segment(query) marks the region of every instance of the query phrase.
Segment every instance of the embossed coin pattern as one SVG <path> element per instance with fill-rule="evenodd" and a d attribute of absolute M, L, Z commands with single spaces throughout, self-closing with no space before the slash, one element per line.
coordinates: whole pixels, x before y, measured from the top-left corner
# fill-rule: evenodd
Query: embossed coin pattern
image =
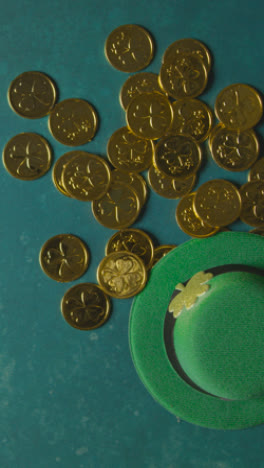
<path fill-rule="evenodd" d="M 8 92 L 8 98 L 11 108 L 18 114 L 23 117 L 33 119 L 44 117 L 50 113 L 54 106 L 57 98 L 57 94 L 55 86 L 52 80 L 46 74 L 35 71 L 29 71 L 21 74 L 14 79 L 10 85 Z"/>
<path fill-rule="evenodd" d="M 106 247 L 106 255 L 107 255 L 113 252 L 127 251 L 133 253 L 142 259 L 146 268 L 149 269 L 152 265 L 153 258 L 154 252 L 154 248 L 153 243 L 151 239 L 144 231 L 137 229 L 133 229 L 129 228 L 131 229 L 122 230 L 114 234 L 109 240 Z"/>
<path fill-rule="evenodd" d="M 195 57 L 202 61 L 208 72 L 211 67 L 211 55 L 207 47 L 201 42 L 195 39 L 189 38 L 185 39 L 181 39 L 174 42 L 167 48 L 163 56 L 162 62 L 165 62 L 176 55 L 190 55 Z"/>
<path fill-rule="evenodd" d="M 172 199 L 176 199 L 180 198 L 191 191 L 195 183 L 196 179 L 196 174 L 184 180 L 173 179 L 164 175 L 152 164 L 148 172 L 148 179 L 150 187 L 159 195 L 165 198 Z"/>
<path fill-rule="evenodd" d="M 88 267 L 89 259 L 89 253 L 84 243 L 77 237 L 70 234 L 61 234 L 53 237 L 46 241 L 40 252 L 39 259 L 41 267 L 45 274 L 51 278 L 59 282 L 67 282 L 72 281 L 82 276 Z"/>
<path fill-rule="evenodd" d="M 177 247 L 176 245 L 163 245 L 156 247 L 154 250 L 154 255 L 152 265 L 152 267 L 162 258 L 167 255 L 170 251 Z"/>
<path fill-rule="evenodd" d="M 49 144 L 46 139 L 35 133 L 22 133 L 13 137 L 6 145 L 3 151 L 3 163 L 7 171 L 14 177 L 23 180 L 34 180 L 44 175 L 49 170 L 51 163 L 51 149 Z"/>
<path fill-rule="evenodd" d="M 82 330 L 92 330 L 101 326 L 106 322 L 110 314 L 110 300 L 99 285 L 91 283 L 82 283 L 77 285 L 76 285 L 69 289 L 64 296 L 61 302 L 61 311 L 64 318 L 68 324 L 75 328 Z"/>
<path fill-rule="evenodd" d="M 133 98 L 139 94 L 145 93 L 156 92 L 162 93 L 159 83 L 158 75 L 153 73 L 145 72 L 140 72 L 142 73 L 135 74 L 131 76 L 126 80 L 121 89 L 120 94 L 120 103 L 124 110 L 126 110 Z"/>
<path fill-rule="evenodd" d="M 124 171 L 123 171 L 116 169 L 111 172 L 111 180 L 114 182 L 120 182 L 132 188 L 136 193 L 139 200 L 140 205 L 140 209 L 142 208 L 145 203 L 147 199 L 148 192 L 148 188 L 145 180 L 140 174 Z"/>
<path fill-rule="evenodd" d="M 218 228 L 213 228 L 204 222 L 198 215 L 194 210 L 194 200 L 196 195 L 195 191 L 184 196 L 179 202 L 176 209 L 176 220 L 180 228 L 187 234 L 193 237 L 203 238 L 204 237 L 208 237 L 214 234 L 218 231 Z"/>
<path fill-rule="evenodd" d="M 113 297 L 123 299 L 132 297 L 140 292 L 145 286 L 147 279 L 147 273 L 143 261 L 133 253 L 125 251 L 121 252 L 114 252 L 103 258 L 98 267 L 97 274 L 98 282 L 106 293 Z"/>
<path fill-rule="evenodd" d="M 264 157 L 262 157 L 253 165 L 249 173 L 248 177 L 248 181 L 260 180 L 264 180 Z"/>
<path fill-rule="evenodd" d="M 71 197 L 71 196 L 66 189 L 63 183 L 63 180 L 62 175 L 65 168 L 68 162 L 72 159 L 74 153 L 75 156 L 75 151 L 72 152 L 69 152 L 62 155 L 56 162 L 53 168 L 52 175 L 52 179 L 55 186 L 62 194 L 66 196 Z"/>
<path fill-rule="evenodd" d="M 54 138 L 64 145 L 73 146 L 79 146 L 91 141 L 96 132 L 98 124 L 98 119 L 97 114 L 93 106 L 85 100 L 79 99 L 71 98 L 60 102 L 54 108 L 49 117 L 49 128 Z"/>
<path fill-rule="evenodd" d="M 240 217 L 242 221 L 251 226 L 256 227 L 261 227 L 264 223 L 264 181 L 261 180 L 257 181 L 252 181 L 245 184 L 240 188 L 240 193 L 242 201 L 242 209 Z"/>
<path fill-rule="evenodd" d="M 172 123 L 168 131 L 168 135 L 181 134 L 187 135 L 192 137 L 198 142 L 204 141 L 208 136 L 211 130 L 212 124 L 213 119 L 211 111 L 207 105 L 201 101 L 197 99 L 180 99 L 172 103 L 173 111 L 173 118 Z"/>
<path fill-rule="evenodd" d="M 194 198 L 194 208 L 197 215 L 208 225 L 214 227 L 223 227 L 232 223 L 239 218 L 242 206 L 241 197 L 239 191 L 231 182 L 221 179 L 215 179 L 206 182 L 199 187 Z"/>
<path fill-rule="evenodd" d="M 126 72 L 135 72 L 143 69 L 149 65 L 153 57 L 154 51 L 154 43 L 149 33 L 143 28 L 137 25 L 131 24 L 119 26 L 111 32 L 106 41 L 105 46 L 105 55 L 112 66 L 121 71 Z"/>

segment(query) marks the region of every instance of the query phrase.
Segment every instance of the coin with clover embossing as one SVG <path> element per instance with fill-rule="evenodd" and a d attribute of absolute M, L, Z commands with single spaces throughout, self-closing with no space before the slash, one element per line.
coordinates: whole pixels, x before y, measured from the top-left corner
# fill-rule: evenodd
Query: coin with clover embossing
<path fill-rule="evenodd" d="M 207 71 L 209 71 L 211 67 L 212 62 L 211 55 L 207 47 L 202 42 L 195 39 L 190 38 L 181 39 L 176 41 L 169 45 L 164 54 L 162 61 L 163 63 L 178 55 L 192 56 L 197 58 L 202 61 Z"/>
<path fill-rule="evenodd" d="M 90 201 L 99 199 L 106 193 L 109 187 L 111 179 L 111 171 L 106 161 L 102 158 L 96 155 L 82 151 L 71 151 L 72 157 L 63 169 L 62 176 L 62 182 L 67 192 L 73 197 L 83 201 Z"/>
<path fill-rule="evenodd" d="M 107 149 L 107 154 L 110 161 L 115 168 L 130 172 L 141 172 L 147 169 L 151 165 L 154 152 L 154 145 L 152 141 L 142 139 L 133 134 L 127 127 L 122 127 L 113 133 L 108 142 Z"/>
<path fill-rule="evenodd" d="M 70 98 L 58 103 L 52 111 L 49 117 L 49 129 L 54 138 L 64 145 L 73 146 L 80 146 L 92 140 L 96 132 L 98 124 L 98 119 L 97 114 L 93 106 L 85 100 L 81 99 Z"/>
<path fill-rule="evenodd" d="M 145 180 L 142 175 L 133 172 L 129 172 L 122 170 L 116 169 L 111 172 L 111 180 L 118 182 L 120 182 L 126 185 L 131 187 L 136 193 L 139 199 L 140 205 L 140 210 L 146 201 L 148 193 L 148 188 Z"/>
<path fill-rule="evenodd" d="M 193 192 L 182 197 L 177 206 L 176 213 L 176 220 L 180 228 L 187 234 L 193 237 L 203 238 L 204 237 L 208 237 L 214 234 L 218 231 L 218 228 L 213 228 L 205 223 L 196 213 L 194 210 L 194 201 L 196 193 Z"/>
<path fill-rule="evenodd" d="M 153 260 L 152 267 L 162 258 L 167 255 L 170 251 L 177 247 L 177 245 L 163 245 L 156 247 L 154 250 L 154 255 Z"/>
<path fill-rule="evenodd" d="M 25 72 L 16 77 L 11 83 L 8 92 L 8 98 L 10 106 L 16 113 L 25 118 L 34 119 L 43 117 L 49 114 L 55 104 L 57 98 L 57 94 L 55 86 L 53 82 L 46 74 L 35 71 L 28 71 L 30 72 Z"/>
<path fill-rule="evenodd" d="M 101 326 L 106 322 L 110 314 L 110 301 L 108 297 L 99 285 L 91 283 L 83 283 L 76 285 L 69 289 L 64 296 L 61 302 L 61 311 L 64 318 L 68 324 L 75 328 L 82 330 L 92 330 Z"/>
<path fill-rule="evenodd" d="M 90 255 L 86 246 L 78 237 L 70 234 L 61 234 L 53 237 L 46 241 L 40 252 L 39 259 L 41 267 L 45 274 L 51 278 L 59 282 L 67 282 L 72 281 L 82 276 L 87 269 Z"/>
<path fill-rule="evenodd" d="M 155 148 L 154 159 L 154 164 L 160 172 L 170 178 L 184 180 L 194 175 L 198 170 L 201 164 L 202 158 L 202 153 L 199 144 L 189 136 L 181 135 L 163 137 L 157 144 Z"/>
<path fill-rule="evenodd" d="M 162 91 L 159 84 L 158 75 L 153 73 L 146 72 L 142 72 L 133 75 L 128 78 L 123 85 L 120 92 L 120 102 L 122 107 L 126 110 L 133 98 L 139 94 L 145 93 L 156 92 L 162 93 Z"/>
<path fill-rule="evenodd" d="M 154 252 L 154 248 L 153 243 L 151 239 L 148 234 L 143 231 L 138 229 L 134 229 L 130 228 L 130 229 L 121 230 L 114 234 L 109 240 L 106 247 L 106 255 L 107 255 L 113 252 L 126 251 L 133 253 L 142 259 L 147 269 L 151 267 L 153 259 Z"/>
<path fill-rule="evenodd" d="M 3 163 L 7 171 L 14 177 L 23 180 L 34 180 L 44 175 L 49 169 L 51 165 L 52 154 L 50 146 L 46 139 L 39 135 L 34 133 L 22 133 L 11 138 L 4 148 L 3 153 Z"/>
<path fill-rule="evenodd" d="M 261 157 L 252 167 L 248 175 L 248 181 L 263 180 L 264 180 L 264 157 Z"/>
<path fill-rule="evenodd" d="M 126 24 L 118 27 L 111 32 L 106 41 L 105 46 L 105 55 L 112 66 L 121 71 L 126 72 L 136 72 L 147 67 L 153 58 L 154 50 L 154 44 L 151 36 L 147 30 L 139 26 L 132 24 Z"/>
<path fill-rule="evenodd" d="M 157 194 L 165 198 L 170 199 L 176 199 L 180 198 L 191 191 L 195 183 L 196 179 L 196 174 L 184 180 L 173 179 L 164 175 L 152 164 L 148 172 L 148 178 L 150 186 Z"/>
<path fill-rule="evenodd" d="M 146 268 L 142 260 L 136 255 L 130 252 L 124 251 L 114 252 L 103 258 L 98 267 L 97 274 L 98 282 L 106 293 L 113 297 L 121 299 L 132 297 L 140 292 L 145 286 L 147 279 L 147 275 Z"/>
<path fill-rule="evenodd" d="M 240 189 L 240 193 L 242 201 L 242 208 L 241 212 L 240 219 L 247 224 L 254 227 L 261 227 L 264 223 L 264 180 L 257 180 L 245 183 Z"/>
<path fill-rule="evenodd" d="M 128 106 L 126 114 L 126 118 L 128 126 L 132 132 L 140 138 L 152 140 L 158 139 L 165 135 L 171 125 L 173 113 L 172 107 L 168 99 L 165 95 L 155 92 L 153 93 L 143 93 L 135 96 Z"/>
<path fill-rule="evenodd" d="M 52 179 L 55 186 L 62 194 L 66 196 L 71 197 L 71 196 L 66 189 L 63 183 L 63 179 L 62 176 L 64 169 L 66 166 L 68 162 L 72 160 L 73 156 L 75 156 L 75 151 L 71 152 L 69 152 L 64 154 L 58 159 L 53 167 L 52 175 Z"/>

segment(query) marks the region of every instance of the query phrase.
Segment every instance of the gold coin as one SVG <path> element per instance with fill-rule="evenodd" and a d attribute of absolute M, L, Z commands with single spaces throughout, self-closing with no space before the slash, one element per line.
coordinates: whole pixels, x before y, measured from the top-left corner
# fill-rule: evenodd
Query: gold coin
<path fill-rule="evenodd" d="M 150 268 L 152 264 L 154 252 L 154 248 L 153 243 L 151 239 L 148 234 L 141 230 L 137 229 L 128 229 L 119 231 L 112 236 L 109 240 L 106 247 L 106 256 L 113 252 L 127 251 L 133 253 L 142 259 L 142 260 L 147 270 Z"/>
<path fill-rule="evenodd" d="M 262 157 L 253 165 L 249 173 L 248 177 L 248 181 L 263 180 L 264 180 L 264 157 Z"/>
<path fill-rule="evenodd" d="M 240 192 L 242 200 L 242 209 L 240 217 L 242 221 L 251 226 L 256 227 L 261 227 L 264 223 L 264 181 L 260 180 L 261 181 L 252 181 L 245 184 L 240 188 Z"/>
<path fill-rule="evenodd" d="M 111 172 L 105 160 L 99 156 L 82 151 L 71 151 L 72 157 L 65 167 L 62 173 L 62 182 L 67 192 L 73 197 L 82 201 L 90 201 L 99 199 L 106 193 L 109 187 L 111 178 Z"/>
<path fill-rule="evenodd" d="M 41 267 L 45 274 L 51 278 L 59 282 L 66 282 L 73 281 L 82 276 L 87 269 L 89 261 L 89 253 L 84 243 L 76 236 L 69 234 L 59 234 L 47 240 L 41 249 L 39 259 Z"/>
<path fill-rule="evenodd" d="M 51 149 L 46 139 L 35 133 L 22 133 L 13 137 L 6 145 L 3 151 L 3 163 L 6 169 L 12 176 L 22 180 L 34 180 L 44 175 L 49 169 L 51 165 L 52 154 L 51 153 Z"/>
<path fill-rule="evenodd" d="M 195 56 L 189 55 L 183 55 L 177 54 L 174 56 L 169 58 L 161 66 L 159 77 L 159 81 L 162 89 L 170 96 L 176 99 L 187 98 L 194 98 L 201 94 L 204 90 L 207 84 L 208 76 L 207 71 L 202 61 Z"/>
<path fill-rule="evenodd" d="M 194 210 L 194 200 L 196 193 L 192 191 L 192 193 L 185 195 L 179 202 L 176 211 L 176 220 L 178 224 L 182 231 L 191 236 L 199 238 L 208 237 L 216 233 L 218 230 L 217 228 L 213 228 L 205 223 L 196 213 Z"/>
<path fill-rule="evenodd" d="M 151 166 L 148 172 L 148 177 L 149 183 L 152 189 L 159 195 L 165 198 L 172 199 L 176 199 L 180 198 L 191 191 L 195 183 L 196 179 L 196 174 L 184 180 L 179 180 L 173 179 L 162 174 L 155 166 Z"/>
<path fill-rule="evenodd" d="M 163 245 L 156 247 L 154 250 L 154 256 L 153 260 L 152 267 L 162 258 L 168 254 L 171 250 L 177 247 L 176 245 Z"/>
<path fill-rule="evenodd" d="M 150 140 L 143 140 L 135 135 L 126 127 L 122 127 L 115 132 L 109 139 L 107 147 L 107 154 L 110 161 L 115 168 L 131 172 L 141 172 L 147 169 L 151 165 L 154 152 L 154 143 Z"/>
<path fill-rule="evenodd" d="M 49 117 L 49 129 L 54 138 L 64 145 L 73 146 L 79 146 L 91 141 L 96 132 L 98 124 L 98 119 L 97 114 L 93 106 L 85 100 L 71 98 L 60 102 L 54 108 Z"/>
<path fill-rule="evenodd" d="M 76 285 L 69 289 L 64 296 L 61 302 L 61 311 L 64 318 L 68 324 L 75 328 L 82 330 L 92 330 L 101 326 L 106 322 L 110 314 L 110 300 L 99 285 L 91 283 L 82 283 L 77 285 Z"/>
<path fill-rule="evenodd" d="M 66 189 L 63 183 L 62 175 L 65 167 L 66 167 L 67 163 L 72 160 L 74 154 L 75 157 L 75 151 L 72 152 L 69 152 L 62 155 L 56 162 L 53 168 L 52 175 L 53 182 L 55 186 L 62 194 L 66 196 L 71 197 L 71 196 Z"/>
<path fill-rule="evenodd" d="M 140 94 L 144 93 L 157 92 L 162 93 L 159 83 L 157 74 L 146 72 L 142 72 L 131 76 L 126 80 L 120 92 L 120 103 L 122 107 L 126 110 L 134 97 Z"/>
<path fill-rule="evenodd" d="M 153 58 L 154 50 L 154 43 L 149 33 L 143 28 L 137 25 L 130 24 L 120 26 L 113 30 L 108 37 L 105 44 L 105 53 L 106 57 L 112 66 L 121 71 L 126 72 L 136 72 L 147 67 Z"/>
<path fill-rule="evenodd" d="M 208 140 L 210 150 L 211 152 L 212 141 L 215 135 L 220 129 L 224 129 L 225 127 L 221 122 L 219 123 L 215 126 L 214 126 L 210 132 Z"/>
<path fill-rule="evenodd" d="M 157 169 L 167 176 L 175 179 L 186 180 L 197 172 L 201 164 L 202 158 L 202 154 L 200 146 L 191 137 L 183 135 L 174 135 L 176 136 L 171 136 L 160 139 L 155 148 L 154 159 L 154 163 Z"/>
<path fill-rule="evenodd" d="M 221 227 L 229 225 L 239 218 L 241 210 L 241 204 L 242 206 L 241 197 L 239 191 L 231 182 L 221 179 L 216 179 L 205 182 L 198 189 L 194 201 L 194 208 L 196 213 L 203 221 L 205 223 L 213 227 Z"/>
<path fill-rule="evenodd" d="M 256 228 L 250 231 L 249 232 L 254 234 L 264 236 L 264 224 L 262 227 Z"/>
<path fill-rule="evenodd" d="M 26 118 L 34 119 L 43 117 L 49 114 L 56 102 L 57 94 L 55 86 L 52 80 L 46 74 L 35 71 L 28 71 L 30 72 L 25 72 L 16 77 L 11 83 L 8 92 L 8 98 L 11 108 L 19 115 Z"/>
<path fill-rule="evenodd" d="M 97 221 L 104 226 L 111 229 L 123 229 L 133 224 L 138 216 L 140 212 L 141 205 L 137 194 L 133 188 L 121 182 L 114 180 L 112 180 L 107 193 L 99 200 L 94 200 L 92 203 L 92 208 L 93 214 Z"/>
<path fill-rule="evenodd" d="M 158 139 L 165 135 L 171 124 L 173 113 L 172 107 L 167 97 L 158 93 L 143 93 L 133 98 L 127 109 L 126 117 L 128 126 L 132 132 L 140 138 L 153 140 Z"/>
<path fill-rule="evenodd" d="M 263 107 L 261 97 L 255 89 L 245 84 L 232 84 L 221 91 L 218 95 L 215 102 L 215 112 L 217 117 L 228 129 L 235 130 L 246 130 L 255 126 L 259 121 L 263 112 Z"/>
<path fill-rule="evenodd" d="M 103 258 L 98 267 L 97 274 L 98 282 L 106 293 L 113 297 L 121 299 L 129 298 L 139 293 L 145 286 L 147 279 L 147 273 L 143 261 L 133 253 L 125 251 L 121 252 L 114 252 Z"/>
<path fill-rule="evenodd" d="M 168 131 L 168 135 L 182 134 L 190 136 L 198 142 L 204 141 L 208 136 L 211 130 L 213 118 L 212 117 L 212 113 L 208 106 L 203 102 L 197 99 L 188 99 L 186 98 L 175 101 L 172 103 L 173 111 L 173 118 L 171 126 Z"/>
<path fill-rule="evenodd" d="M 176 41 L 169 46 L 166 50 L 163 57 L 162 61 L 163 63 L 178 55 L 190 56 L 190 55 L 195 57 L 202 61 L 207 71 L 209 71 L 211 67 L 211 55 L 207 47 L 201 42 L 197 40 L 189 38 L 184 38 L 186 39 L 181 39 Z"/>
<path fill-rule="evenodd" d="M 212 156 L 217 165 L 227 170 L 236 172 L 245 170 L 252 166 L 258 157 L 259 151 L 259 144 L 255 133 L 252 129 L 241 131 L 230 130 L 223 127 L 216 132 L 215 132 L 211 139 L 211 150 Z"/>
<path fill-rule="evenodd" d="M 113 181 L 120 182 L 131 187 L 136 193 L 139 199 L 140 205 L 140 209 L 145 203 L 147 198 L 148 192 L 148 188 L 146 183 L 143 177 L 139 174 L 116 169 L 111 172 L 111 176 Z"/>

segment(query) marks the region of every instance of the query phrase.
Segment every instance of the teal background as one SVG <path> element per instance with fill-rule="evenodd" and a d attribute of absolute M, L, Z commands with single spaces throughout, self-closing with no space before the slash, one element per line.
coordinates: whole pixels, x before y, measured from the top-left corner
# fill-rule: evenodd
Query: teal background
<path fill-rule="evenodd" d="M 153 400 L 139 380 L 131 360 L 128 342 L 128 323 L 131 300 L 113 300 L 112 317 L 105 326 L 92 332 L 84 332 L 71 328 L 60 316 L 60 300 L 69 287 L 83 281 L 96 282 L 96 268 L 103 256 L 105 244 L 113 232 L 102 227 L 92 216 L 90 204 L 64 197 L 53 186 L 50 171 L 41 179 L 29 183 L 11 178 L 1 164 L 0 169 L 0 240 L 0 468 L 153 468 L 196 467 L 207 468 L 264 467 L 263 450 L 264 426 L 240 431 L 219 431 L 200 428 L 179 420 L 167 412 Z M 31 121 L 17 116 L 9 107 L 6 96 L 9 83 L 22 71 L 37 70 L 48 73 L 58 85 L 60 100 L 71 97 L 85 98 L 95 106 L 100 116 L 100 128 L 94 140 L 81 148 L 105 156 L 107 140 L 115 130 L 125 124 L 125 115 L 119 104 L 119 90 L 128 75 L 111 68 L 104 56 L 104 42 L 109 33 L 120 24 L 135 23 L 146 27 L 155 38 L 156 52 L 154 60 L 146 70 L 158 73 L 163 52 L 170 43 L 184 37 L 193 37 L 204 41 L 212 52 L 214 61 L 210 84 L 202 97 L 212 108 L 216 96 L 223 87 L 236 82 L 249 83 L 263 92 L 264 61 L 263 56 L 263 7 L 261 1 L 235 0 L 231 1 L 152 0 L 148 2 L 105 0 L 100 4 L 89 0 L 48 0 L 44 2 L 1 0 L 0 34 L 0 139 L 2 148 L 11 137 L 23 131 L 40 133 L 52 144 L 55 160 L 70 149 L 53 140 L 48 130 L 47 118 Z M 87 242 L 92 255 L 90 267 L 82 278 L 73 283 L 59 284 L 46 277 L 39 267 L 38 256 L 40 248 L 49 237 L 62 233 L 74 233 Z M 175 220 L 176 201 L 163 199 L 151 191 L 144 214 L 134 225 L 151 233 L 159 243 L 179 244 L 189 239 L 177 226 Z M 222 177 L 240 184 L 247 182 L 247 172 L 231 173 L 218 168 L 210 158 L 204 144 L 204 162 L 196 188 L 206 180 Z M 247 231 L 250 227 L 238 221 L 231 229 Z M 258 128 L 263 156 L 263 123 Z"/>

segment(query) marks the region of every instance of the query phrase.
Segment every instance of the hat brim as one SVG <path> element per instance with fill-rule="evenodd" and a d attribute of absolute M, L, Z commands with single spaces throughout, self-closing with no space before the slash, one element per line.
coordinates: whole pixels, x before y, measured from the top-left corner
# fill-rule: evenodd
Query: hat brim
<path fill-rule="evenodd" d="M 235 264 L 241 264 L 264 269 L 264 238 L 250 233 L 230 232 L 225 232 L 205 239 L 193 239 L 182 244 L 170 252 L 156 264 L 152 271 L 147 286 L 135 299 L 132 305 L 130 317 L 129 334 L 131 354 L 136 369 L 140 378 L 153 397 L 169 411 L 184 420 L 207 428 L 224 429 L 240 429 L 257 425 L 264 422 L 264 397 L 250 400 L 225 400 L 200 392 L 184 381 L 177 373 L 169 361 L 164 342 L 164 320 L 170 299 L 177 283 L 186 281 L 199 271 L 203 271 L 220 265 Z"/>

